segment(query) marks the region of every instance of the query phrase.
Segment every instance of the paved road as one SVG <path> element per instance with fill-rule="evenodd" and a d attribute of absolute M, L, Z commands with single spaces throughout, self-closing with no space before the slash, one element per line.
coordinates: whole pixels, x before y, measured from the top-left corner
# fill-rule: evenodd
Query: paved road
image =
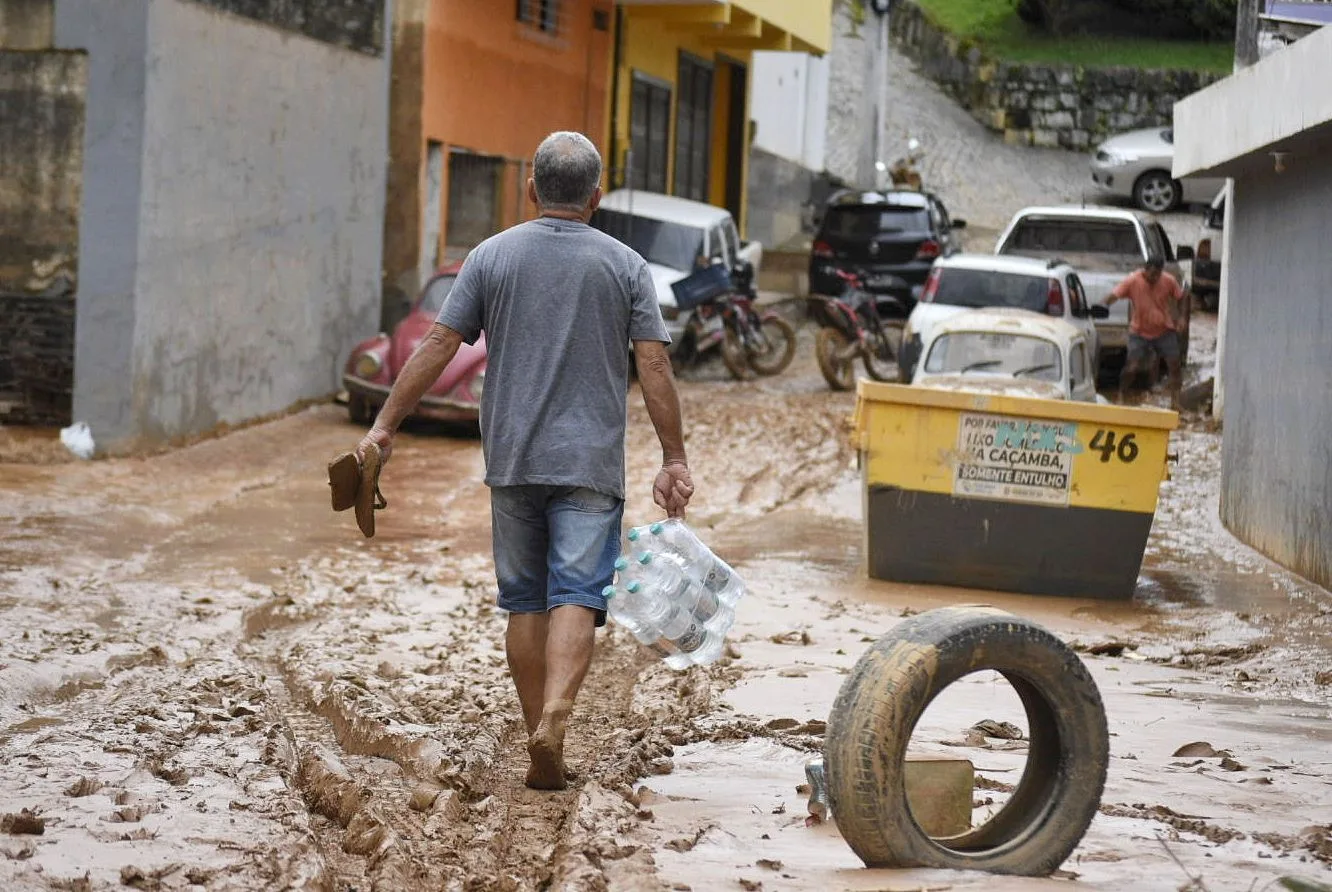
<path fill-rule="evenodd" d="M 895 53 L 888 63 L 889 83 L 888 139 L 895 152 L 904 153 L 907 140 L 913 136 L 920 141 L 925 153 L 921 171 L 926 186 L 941 195 L 953 215 L 968 220 L 968 247 L 975 250 L 992 250 L 995 238 L 1016 211 L 1031 204 L 1108 203 L 1114 200 L 1099 196 L 1090 180 L 1087 153 L 1009 145 L 974 119 L 932 81 L 918 73 L 907 58 Z M 1173 241 L 1194 244 L 1200 219 L 1196 212 L 1166 214 L 1162 218 Z"/>

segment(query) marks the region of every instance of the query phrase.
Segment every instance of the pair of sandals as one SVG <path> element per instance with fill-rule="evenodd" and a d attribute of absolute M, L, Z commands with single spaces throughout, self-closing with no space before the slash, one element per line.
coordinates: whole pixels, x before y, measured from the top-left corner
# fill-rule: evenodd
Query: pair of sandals
<path fill-rule="evenodd" d="M 388 504 L 379 487 L 379 478 L 383 463 L 383 455 L 380 447 L 373 443 L 366 446 L 364 460 L 360 460 L 355 452 L 344 453 L 336 457 L 328 466 L 329 484 L 331 488 L 332 508 L 336 513 L 354 508 L 358 527 L 367 539 L 375 535 L 375 511 L 385 509 Z"/>

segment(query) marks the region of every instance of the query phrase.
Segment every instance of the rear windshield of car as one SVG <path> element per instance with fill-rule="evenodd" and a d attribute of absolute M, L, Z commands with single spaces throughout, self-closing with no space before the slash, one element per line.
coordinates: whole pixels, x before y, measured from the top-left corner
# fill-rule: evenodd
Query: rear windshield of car
<path fill-rule="evenodd" d="M 437 277 L 428 283 L 420 303 L 420 309 L 432 315 L 437 315 L 441 309 L 445 300 L 456 280 L 456 276 L 451 275 Z"/>
<path fill-rule="evenodd" d="M 932 297 L 933 303 L 969 307 L 1013 307 L 1039 312 L 1045 312 L 1048 296 L 1049 278 L 1041 276 L 957 268 L 939 268 L 938 273 L 938 285 Z"/>
<path fill-rule="evenodd" d="M 1136 228 L 1128 221 L 1104 220 L 1031 218 L 1019 222 L 1000 253 L 1071 254 L 1100 254 L 1141 257 L 1142 252 Z"/>
<path fill-rule="evenodd" d="M 657 220 L 606 209 L 599 209 L 592 218 L 591 225 L 622 242 L 642 256 L 646 261 L 681 271 L 693 271 L 699 257 L 703 254 L 703 229 L 681 224 Z"/>
<path fill-rule="evenodd" d="M 1017 378 L 1029 378 L 1059 383 L 1062 379 L 1062 361 L 1060 352 L 1055 343 L 1035 336 L 1000 333 L 972 332 L 960 332 L 939 336 L 933 343 L 925 363 L 925 371 L 932 374 L 965 373 L 1007 374 Z"/>
<path fill-rule="evenodd" d="M 846 239 L 866 239 L 877 235 L 904 232 L 929 232 L 929 219 L 926 210 L 922 208 L 867 206 L 848 208 L 834 208 L 828 212 L 824 226 L 824 235 Z"/>

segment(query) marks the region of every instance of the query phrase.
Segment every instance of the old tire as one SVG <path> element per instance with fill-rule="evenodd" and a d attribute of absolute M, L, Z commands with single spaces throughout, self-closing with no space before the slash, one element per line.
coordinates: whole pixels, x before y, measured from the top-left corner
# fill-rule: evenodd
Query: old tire
<path fill-rule="evenodd" d="M 863 354 L 863 363 L 866 371 L 870 378 L 879 382 L 898 382 L 901 374 L 899 363 L 902 342 L 903 324 L 897 321 L 883 324 L 884 342 L 872 342 L 868 351 Z"/>
<path fill-rule="evenodd" d="M 816 359 L 823 376 L 832 389 L 842 391 L 849 390 L 855 385 L 855 372 L 854 359 L 843 358 L 849 350 L 851 343 L 844 333 L 837 329 L 824 327 L 816 334 L 815 349 Z"/>
<path fill-rule="evenodd" d="M 745 348 L 738 335 L 728 327 L 719 349 L 723 364 L 735 380 L 744 380 L 750 377 L 748 361 Z"/>
<path fill-rule="evenodd" d="M 824 745 L 831 811 L 843 837 L 867 866 L 959 869 L 1031 876 L 1049 875 L 1063 863 L 1082 838 L 1099 807 L 1108 764 L 1108 733 L 1101 697 L 1087 669 L 1070 648 L 1035 623 L 995 608 L 953 607 L 929 611 L 900 624 L 871 647 L 844 682 L 830 714 Z M 932 840 L 913 820 L 904 788 L 904 759 L 914 727 L 933 697 L 958 678 L 979 670 L 996 670 L 1008 679 L 1024 704 L 1029 726 L 1030 746 L 1025 770 L 1009 801 L 987 823 L 959 836 Z"/>
<path fill-rule="evenodd" d="M 748 362 L 751 368 L 760 375 L 767 376 L 779 374 L 789 366 L 794 356 L 796 347 L 796 337 L 794 327 L 786 320 L 772 312 L 759 319 L 759 327 L 768 348 L 762 352 L 753 352 L 748 355 Z"/>

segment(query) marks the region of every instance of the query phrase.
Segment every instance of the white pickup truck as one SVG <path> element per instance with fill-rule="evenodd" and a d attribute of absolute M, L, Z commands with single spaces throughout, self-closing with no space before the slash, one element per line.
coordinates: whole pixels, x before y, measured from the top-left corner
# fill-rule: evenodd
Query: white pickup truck
<path fill-rule="evenodd" d="M 997 242 L 995 254 L 1064 260 L 1076 269 L 1083 284 L 1089 305 L 1101 304 L 1116 285 L 1151 257 L 1162 258 L 1166 270 L 1188 288 L 1178 261 L 1192 259 L 1192 248 L 1181 247 L 1177 254 L 1161 224 L 1148 214 L 1122 209 L 1090 207 L 1030 207 L 1017 212 Z M 1112 306 L 1108 318 L 1096 320 L 1102 368 L 1121 368 L 1128 346 L 1129 302 L 1121 301 Z M 1187 361 L 1188 339 L 1188 304 L 1186 300 L 1185 327 L 1181 333 L 1181 362 Z"/>

